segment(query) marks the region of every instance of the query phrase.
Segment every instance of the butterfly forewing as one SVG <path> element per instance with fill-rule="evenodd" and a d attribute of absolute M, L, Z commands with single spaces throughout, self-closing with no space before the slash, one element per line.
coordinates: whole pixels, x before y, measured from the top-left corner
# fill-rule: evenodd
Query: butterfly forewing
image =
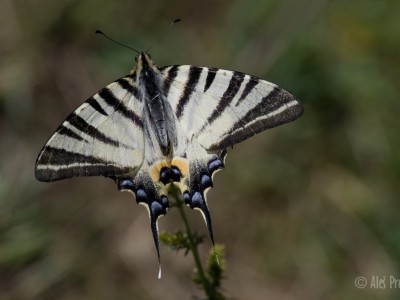
<path fill-rule="evenodd" d="M 304 110 L 296 98 L 285 90 L 271 83 L 253 76 L 237 72 L 214 68 L 187 66 L 174 66 L 165 68 L 162 71 L 165 82 L 168 87 L 165 91 L 168 99 L 176 113 L 180 124 L 188 134 L 193 135 L 203 147 L 209 151 L 215 151 L 222 150 L 246 139 L 264 130 L 292 121 L 300 116 Z"/>
<path fill-rule="evenodd" d="M 142 165 L 144 154 L 144 146 L 143 123 L 141 117 L 143 109 L 143 101 L 140 101 L 137 88 L 131 76 L 127 76 L 112 83 L 90 98 L 77 109 L 62 123 L 42 149 L 36 162 L 35 175 L 40 181 L 54 181 L 77 176 L 87 176 L 100 175 L 109 177 L 129 173 L 134 173 Z"/>

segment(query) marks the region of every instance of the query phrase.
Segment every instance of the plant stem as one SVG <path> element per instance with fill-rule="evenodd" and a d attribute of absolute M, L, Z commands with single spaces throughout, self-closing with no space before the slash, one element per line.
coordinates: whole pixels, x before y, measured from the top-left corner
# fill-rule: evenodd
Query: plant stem
<path fill-rule="evenodd" d="M 179 199 L 176 193 L 173 193 L 177 206 L 178 209 L 182 218 L 187 234 L 190 245 L 191 253 L 192 251 L 194 259 L 198 272 L 199 276 L 201 279 L 202 285 L 205 292 L 208 297 L 208 299 L 213 299 L 212 296 L 212 290 L 210 287 L 210 283 L 206 276 L 202 265 L 200 259 L 198 252 L 197 244 L 194 242 L 193 235 L 188 220 L 184 211 L 183 205 L 183 201 L 179 200 Z"/>

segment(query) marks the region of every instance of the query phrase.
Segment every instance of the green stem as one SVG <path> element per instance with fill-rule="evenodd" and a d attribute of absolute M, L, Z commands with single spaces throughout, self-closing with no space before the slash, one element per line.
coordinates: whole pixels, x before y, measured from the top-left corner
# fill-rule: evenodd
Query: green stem
<path fill-rule="evenodd" d="M 202 265 L 200 259 L 198 252 L 197 244 L 194 241 L 193 234 L 190 227 L 189 223 L 183 208 L 183 201 L 179 200 L 178 196 L 174 192 L 174 197 L 177 204 L 177 207 L 179 211 L 186 229 L 187 234 L 190 245 L 191 253 L 192 251 L 194 259 L 198 272 L 199 276 L 201 279 L 204 290 L 209 299 L 212 299 L 212 288 L 211 290 L 209 281 L 206 276 Z"/>

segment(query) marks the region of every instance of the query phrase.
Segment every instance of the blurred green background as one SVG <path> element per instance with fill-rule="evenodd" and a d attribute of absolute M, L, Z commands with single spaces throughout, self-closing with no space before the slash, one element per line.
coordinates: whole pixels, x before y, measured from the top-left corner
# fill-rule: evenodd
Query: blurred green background
<path fill-rule="evenodd" d="M 398 299 L 400 288 L 390 288 L 390 275 L 400 279 L 400 227 L 399 222 L 400 136 L 399 132 L 400 92 L 400 0 L 319 0 L 149 1 L 40 0 L 36 1 L 0 0 L 0 299 L 190 299 L 191 295 L 203 295 L 189 280 L 194 264 L 192 257 L 173 252 L 162 245 L 163 279 L 157 281 L 157 262 L 146 211 L 127 193 L 119 193 L 112 180 L 101 178 L 78 178 L 49 184 L 36 182 L 33 170 L 36 157 L 45 142 L 63 119 L 88 97 L 108 83 L 128 73 L 134 64 L 134 53 L 92 33 L 99 28 L 120 41 L 141 50 L 157 42 L 151 53 L 157 65 L 186 64 L 213 66 L 246 72 L 279 84 L 294 93 L 305 106 L 305 114 L 295 122 L 260 134 L 236 146 L 228 155 L 226 169 L 216 176 L 215 188 L 208 194 L 216 241 L 225 245 L 228 265 L 224 287 L 225 294 L 240 299 Z M 160 229 L 171 231 L 183 228 L 178 212 L 172 210 L 160 223 Z M 200 214 L 186 209 L 193 227 L 206 235 L 206 229 Z M 386 288 L 371 288 L 372 276 L 386 276 Z M 170 22 L 177 17 L 184 19 L 163 39 L 159 38 Z M 357 276 L 365 276 L 369 283 L 363 290 L 353 284 Z M 207 238 L 200 249 L 203 260 L 212 244 Z"/>

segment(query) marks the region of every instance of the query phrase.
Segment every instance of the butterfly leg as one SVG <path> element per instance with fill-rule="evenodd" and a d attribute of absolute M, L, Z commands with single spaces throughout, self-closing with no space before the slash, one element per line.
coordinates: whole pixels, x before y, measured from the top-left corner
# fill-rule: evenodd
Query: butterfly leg
<path fill-rule="evenodd" d="M 169 207 L 169 203 L 167 195 L 159 195 L 153 186 L 148 186 L 141 184 L 137 183 L 130 179 L 118 179 L 118 187 L 120 191 L 129 191 L 135 194 L 137 203 L 145 206 L 148 211 L 151 225 L 151 229 L 157 253 L 159 264 L 159 271 L 158 278 L 161 278 L 161 263 L 159 246 L 158 225 L 158 221 L 159 217 L 165 215 Z M 147 181 L 138 180 L 145 183 Z"/>

